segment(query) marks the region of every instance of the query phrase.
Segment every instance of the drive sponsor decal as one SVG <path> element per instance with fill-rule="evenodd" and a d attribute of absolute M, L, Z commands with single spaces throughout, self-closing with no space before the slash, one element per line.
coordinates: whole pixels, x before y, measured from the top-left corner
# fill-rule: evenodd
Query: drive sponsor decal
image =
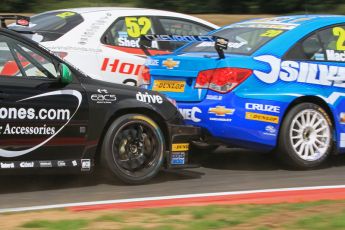
<path fill-rule="evenodd" d="M 313 84 L 327 86 L 332 86 L 345 88 L 344 78 L 345 74 L 345 67 L 311 63 L 306 62 L 288 61 L 283 61 L 276 57 L 269 55 L 264 55 L 253 58 L 254 59 L 267 64 L 270 68 L 267 72 L 260 71 L 258 70 L 254 70 L 254 74 L 257 78 L 266 83 L 272 84 L 280 80 L 287 82 L 297 82 Z"/>
<path fill-rule="evenodd" d="M 270 105 L 265 104 L 251 103 L 246 103 L 245 106 L 246 109 L 249 110 L 259 111 L 275 113 L 280 113 L 280 106 Z"/>
<path fill-rule="evenodd" d="M 179 108 L 179 110 L 185 120 L 190 120 L 194 122 L 199 122 L 202 120 L 197 117 L 197 114 L 201 114 L 203 112 L 199 109 L 201 108 L 195 107 L 190 108 L 192 109 L 183 108 Z"/>
<path fill-rule="evenodd" d="M 250 112 L 246 112 L 245 117 L 245 119 L 250 120 L 260 121 L 265 122 L 278 124 L 279 122 L 279 118 L 278 116 L 274 116 L 265 114 L 255 113 Z"/>
<path fill-rule="evenodd" d="M 34 146 L 30 148 L 21 150 L 12 150 L 0 149 L 0 157 L 15 157 L 27 154 L 39 148 L 48 142 L 52 139 L 59 133 L 63 130 L 63 129 L 71 120 L 78 111 L 82 101 L 82 96 L 80 92 L 75 90 L 58 90 L 34 96 L 17 101 L 18 102 L 32 101 L 33 99 L 42 98 L 53 96 L 65 95 L 75 97 L 78 102 L 75 111 L 71 111 L 67 109 L 47 109 L 43 108 L 38 110 L 31 108 L 26 109 L 24 108 L 17 108 L 14 106 L 10 108 L 1 107 L 0 120 L 20 120 L 24 121 L 39 120 L 58 120 L 63 121 L 63 125 L 56 130 L 55 127 L 47 127 L 45 124 L 40 127 L 22 126 L 14 126 L 7 124 L 1 128 L 1 134 L 17 134 L 26 135 L 30 134 L 39 135 L 48 135 L 46 139 Z"/>
<path fill-rule="evenodd" d="M 172 144 L 172 151 L 175 152 L 188 151 L 189 149 L 189 143 L 174 143 L 176 144 Z"/>
<path fill-rule="evenodd" d="M 163 103 L 163 99 L 162 97 L 158 95 L 154 95 L 150 94 L 147 92 L 143 93 L 139 92 L 136 95 L 136 99 L 139 101 L 147 103 L 157 104 L 161 104 Z"/>

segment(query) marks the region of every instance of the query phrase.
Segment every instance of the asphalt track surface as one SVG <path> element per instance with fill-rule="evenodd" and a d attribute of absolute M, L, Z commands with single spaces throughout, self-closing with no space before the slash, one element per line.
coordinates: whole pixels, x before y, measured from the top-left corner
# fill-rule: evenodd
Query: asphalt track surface
<path fill-rule="evenodd" d="M 259 153 L 252 151 L 237 149 L 227 149 L 223 148 L 201 159 L 202 168 L 174 171 L 162 171 L 155 179 L 144 185 L 131 186 L 125 185 L 120 182 L 108 182 L 96 174 L 86 175 L 36 175 L 0 176 L 0 209 L 68 203 L 118 199 L 137 198 L 157 196 L 179 195 L 200 193 L 221 192 L 296 187 L 338 185 L 345 185 L 345 156 L 334 156 L 322 167 L 316 170 L 302 171 L 289 170 L 278 162 L 272 155 Z"/>

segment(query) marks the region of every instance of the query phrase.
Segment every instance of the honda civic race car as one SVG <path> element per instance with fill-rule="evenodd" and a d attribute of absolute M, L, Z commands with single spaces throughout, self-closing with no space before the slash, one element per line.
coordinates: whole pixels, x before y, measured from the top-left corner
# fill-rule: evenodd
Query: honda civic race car
<path fill-rule="evenodd" d="M 162 33 L 184 35 L 192 33 L 198 35 L 205 34 L 219 27 L 198 18 L 182 14 L 165 11 L 147 9 L 110 7 L 104 8 L 99 7 L 97 8 L 86 8 L 66 9 L 46 12 L 30 17 L 30 24 L 24 26 L 14 24 L 8 28 L 24 33 L 31 38 L 48 48 L 86 73 L 93 78 L 106 81 L 125 84 L 136 85 L 137 77 L 139 70 L 145 61 L 146 57 L 140 48 L 138 42 L 141 35 L 156 33 Z M 167 53 L 185 43 L 167 42 L 154 44 L 152 52 L 157 53 Z"/>
<path fill-rule="evenodd" d="M 210 36 L 186 36 L 185 40 L 191 41 L 196 37 L 196 42 L 190 43 L 170 55 L 154 56 L 147 60 L 147 67 L 143 69 L 140 84 L 144 87 L 165 93 L 168 97 L 175 100 L 187 123 L 202 127 L 207 133 L 206 139 L 211 143 L 224 143 L 231 146 L 238 146 L 263 151 L 277 150 L 276 154 L 289 165 L 299 168 L 312 168 L 324 162 L 331 152 L 345 153 L 345 16 L 317 15 L 304 15 L 257 19 L 233 24 L 212 32 Z M 183 37 L 162 35 L 147 36 L 147 40 L 179 40 Z"/>
<path fill-rule="evenodd" d="M 99 164 L 107 176 L 116 177 L 127 183 L 137 184 L 142 183 L 154 177 L 163 166 L 167 168 L 180 168 L 192 166 L 188 162 L 189 142 L 194 138 L 198 138 L 199 128 L 184 125 L 183 118 L 173 104 L 162 95 L 135 87 L 104 82 L 90 78 L 46 49 L 29 39 L 7 29 L 0 29 L 0 173 L 12 173 L 22 170 L 51 170 L 89 172 Z M 3 74 L 4 65 L 9 63 L 13 68 L 17 68 L 21 71 L 14 75 Z"/>

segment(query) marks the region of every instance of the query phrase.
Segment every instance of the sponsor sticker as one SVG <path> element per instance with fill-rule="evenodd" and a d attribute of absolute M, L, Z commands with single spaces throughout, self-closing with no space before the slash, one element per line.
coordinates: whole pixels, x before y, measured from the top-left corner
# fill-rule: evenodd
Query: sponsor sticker
<path fill-rule="evenodd" d="M 60 161 L 62 160 L 58 161 L 57 162 L 57 166 L 60 167 L 65 167 L 66 166 L 66 162 L 64 161 Z"/>
<path fill-rule="evenodd" d="M 174 165 L 184 165 L 185 163 L 185 153 L 183 152 L 178 152 L 176 153 L 172 153 L 171 156 L 171 164 Z"/>
<path fill-rule="evenodd" d="M 270 105 L 265 104 L 251 103 L 246 103 L 245 106 L 246 109 L 249 110 L 259 111 L 275 113 L 280 113 L 280 106 Z"/>
<path fill-rule="evenodd" d="M 179 81 L 161 80 L 155 80 L 153 85 L 153 89 L 151 89 L 155 91 L 168 92 L 184 92 L 185 90 L 185 86 L 186 82 L 184 81 Z"/>
<path fill-rule="evenodd" d="M 167 58 L 169 59 L 164 60 L 162 64 L 168 69 L 172 69 L 176 67 L 179 67 L 180 61 L 175 61 L 171 58 Z"/>
<path fill-rule="evenodd" d="M 217 95 L 206 95 L 206 99 L 211 100 L 217 100 L 218 101 L 223 99 L 223 96 Z"/>
<path fill-rule="evenodd" d="M 15 164 L 13 162 L 9 163 L 5 162 L 0 162 L 0 168 L 4 169 L 8 169 L 15 168 Z"/>
<path fill-rule="evenodd" d="M 91 100 L 96 102 L 98 104 L 109 104 L 117 100 L 116 95 L 108 93 L 108 90 L 104 89 L 99 89 L 97 90 L 98 94 L 92 94 L 91 96 Z"/>
<path fill-rule="evenodd" d="M 210 107 L 208 111 L 209 114 L 213 114 L 217 116 L 221 116 L 224 117 L 226 115 L 232 115 L 234 113 L 235 109 L 226 108 L 225 106 L 218 106 L 214 107 Z"/>
<path fill-rule="evenodd" d="M 184 151 L 188 151 L 189 149 L 189 143 L 174 143 L 176 144 L 172 144 L 172 151 L 175 152 Z"/>
<path fill-rule="evenodd" d="M 198 115 L 196 114 L 200 114 L 203 112 L 199 109 L 201 108 L 195 107 L 190 108 L 192 109 L 183 108 L 179 108 L 179 110 L 185 120 L 190 120 L 194 122 L 199 122 L 202 120 L 196 116 Z"/>
<path fill-rule="evenodd" d="M 278 124 L 279 122 L 279 117 L 277 116 L 275 116 L 264 114 L 250 112 L 246 112 L 245 117 L 245 119 L 249 120 L 253 120 L 265 122 Z"/>
<path fill-rule="evenodd" d="M 270 136 L 276 136 L 277 132 L 277 130 L 274 126 L 270 125 L 269 125 L 265 127 L 265 131 L 264 134 Z"/>
<path fill-rule="evenodd" d="M 52 162 L 50 161 L 39 161 L 39 164 L 41 168 L 48 168 L 52 167 Z"/>
<path fill-rule="evenodd" d="M 91 160 L 89 159 L 81 159 L 81 167 L 82 171 L 89 171 L 91 168 Z"/>
<path fill-rule="evenodd" d="M 141 93 L 143 92 L 138 92 L 136 95 L 136 99 L 139 101 L 147 103 L 158 104 L 162 104 L 163 102 L 163 98 L 161 96 L 157 95 L 153 95 L 148 93 L 149 92 Z"/>
<path fill-rule="evenodd" d="M 34 168 L 35 166 L 34 162 L 30 161 L 32 162 L 26 161 L 24 162 L 20 162 L 19 164 L 20 168 Z"/>

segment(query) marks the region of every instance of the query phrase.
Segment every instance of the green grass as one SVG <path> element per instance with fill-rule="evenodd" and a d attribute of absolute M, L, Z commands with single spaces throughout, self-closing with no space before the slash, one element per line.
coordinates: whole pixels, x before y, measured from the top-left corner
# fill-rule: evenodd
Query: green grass
<path fill-rule="evenodd" d="M 124 211 L 108 211 L 92 218 L 87 218 L 87 212 L 85 217 L 71 220 L 61 220 L 57 221 L 41 220 L 32 221 L 22 224 L 21 227 L 28 229 L 61 230 L 68 229 L 92 229 L 91 227 L 100 225 L 104 222 L 109 222 L 115 224 L 119 229 L 130 230 L 141 230 L 145 229 L 154 230 L 172 230 L 177 229 L 194 230 L 230 228 L 243 224 L 246 226 L 256 223 L 251 228 L 258 230 L 267 230 L 272 228 L 287 229 L 311 229 L 315 230 L 332 229 L 345 229 L 345 201 L 319 201 L 317 202 L 311 202 L 292 204 L 287 203 L 268 205 L 216 205 L 189 207 L 176 207 L 132 210 Z M 286 213 L 288 218 L 284 218 L 282 223 L 279 217 L 286 217 Z"/>
<path fill-rule="evenodd" d="M 81 229 L 87 226 L 88 225 L 88 221 L 83 219 L 77 219 L 75 220 L 69 220 L 49 221 L 43 220 L 35 221 L 31 221 L 26 223 L 21 226 L 24 228 L 44 229 L 47 230 L 72 230 L 70 229 L 76 230 Z"/>

